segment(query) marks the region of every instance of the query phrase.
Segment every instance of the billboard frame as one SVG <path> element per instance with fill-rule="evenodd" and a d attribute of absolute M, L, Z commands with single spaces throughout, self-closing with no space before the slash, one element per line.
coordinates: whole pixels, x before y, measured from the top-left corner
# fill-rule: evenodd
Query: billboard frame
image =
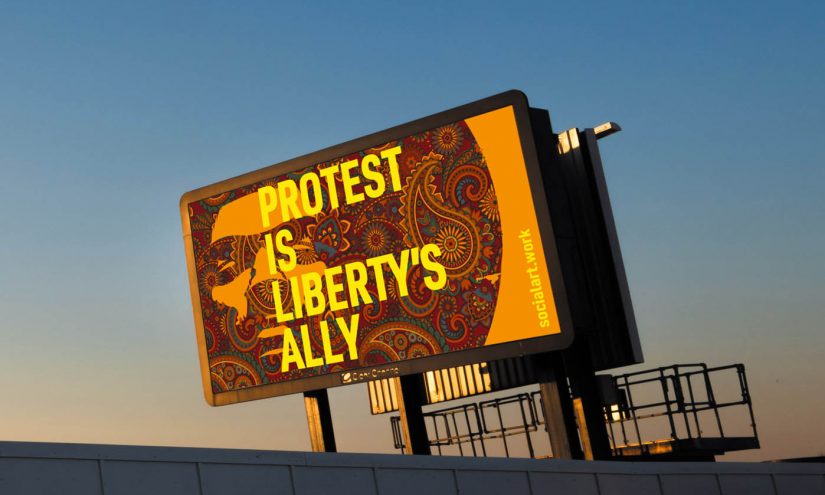
<path fill-rule="evenodd" d="M 378 378 L 396 377 L 467 364 L 565 349 L 572 344 L 574 328 L 549 209 L 527 98 L 521 91 L 511 90 L 496 95 L 282 162 L 185 193 L 180 199 L 180 211 L 203 387 L 205 399 L 210 405 L 217 406 L 365 382 Z M 212 390 L 194 255 L 188 206 L 192 202 L 211 197 L 227 191 L 358 152 L 398 139 L 512 105 L 538 225 L 561 332 L 556 334 L 435 355 L 415 359 L 353 369 L 278 383 L 274 383 L 214 394 Z"/>

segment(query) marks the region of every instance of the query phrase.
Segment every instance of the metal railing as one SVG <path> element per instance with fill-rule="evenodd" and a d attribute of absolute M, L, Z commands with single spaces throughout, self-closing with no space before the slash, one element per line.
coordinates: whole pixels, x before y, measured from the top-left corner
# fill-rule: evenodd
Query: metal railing
<path fill-rule="evenodd" d="M 758 438 L 749 389 L 743 364 L 736 364 L 710 368 L 703 364 L 681 364 L 613 376 L 611 381 L 614 390 L 605 393 L 604 413 L 611 448 L 615 456 L 623 456 L 623 449 L 661 442 L 709 438 L 716 440 L 743 439 L 751 441 L 737 446 L 721 442 L 723 451 L 758 447 Z M 529 457 L 552 457 L 547 442 L 541 443 L 532 434 L 545 431 L 540 392 L 535 391 L 424 412 L 433 454 L 444 455 L 448 447 L 459 456 L 485 457 L 489 455 L 513 456 L 514 451 L 525 450 Z M 395 448 L 403 451 L 403 438 L 398 415 L 390 418 Z M 722 412 L 738 408 L 740 417 L 735 423 L 741 434 L 730 436 L 730 421 L 723 421 Z M 732 381 L 719 395 L 719 381 L 726 378 Z M 733 396 L 728 400 L 718 400 L 717 395 Z M 511 437 L 524 437 L 518 440 Z"/>
<path fill-rule="evenodd" d="M 743 364 L 736 364 L 711 368 L 703 363 L 676 365 L 614 376 L 613 381 L 618 392 L 619 403 L 605 405 L 605 415 L 612 450 L 651 442 L 651 436 L 659 438 L 667 434 L 670 440 L 705 438 L 709 437 L 725 439 L 726 433 L 721 414 L 722 410 L 739 406 L 749 420 L 747 436 L 758 441 L 758 437 L 748 384 Z M 727 374 L 735 374 L 735 384 L 739 387 L 727 393 L 735 398 L 725 401 L 717 400 L 712 378 Z M 639 398 L 642 387 L 651 388 L 644 398 Z"/>
<path fill-rule="evenodd" d="M 539 391 L 515 395 L 425 412 L 424 416 L 430 435 L 429 442 L 434 454 L 443 455 L 445 447 L 456 447 L 459 456 L 487 457 L 491 449 L 503 451 L 505 457 L 511 457 L 513 446 L 507 438 L 521 435 L 525 437 L 526 447 L 530 457 L 536 457 L 537 450 L 531 437 L 544 423 L 541 407 Z M 398 415 L 390 418 L 395 448 L 403 451 L 403 438 Z M 509 405 L 509 411 L 504 411 Z"/>

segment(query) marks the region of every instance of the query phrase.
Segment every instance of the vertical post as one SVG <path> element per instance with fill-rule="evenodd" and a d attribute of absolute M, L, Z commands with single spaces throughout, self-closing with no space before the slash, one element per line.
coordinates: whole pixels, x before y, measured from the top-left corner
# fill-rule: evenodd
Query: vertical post
<path fill-rule="evenodd" d="M 573 403 L 585 460 L 603 460 L 612 458 L 612 453 L 606 427 L 603 406 L 599 393 L 594 368 L 585 336 L 578 336 L 575 342 L 568 350 L 564 351 L 565 367 L 571 382 L 573 397 Z"/>
<path fill-rule="evenodd" d="M 327 390 L 322 389 L 312 391 L 304 392 L 304 399 L 312 451 L 315 452 L 336 452 L 336 446 Z"/>
<path fill-rule="evenodd" d="M 588 429 L 588 423 L 586 418 L 582 399 L 579 397 L 573 398 L 573 406 L 575 413 L 577 423 L 579 426 L 584 459 L 589 460 L 594 460 L 595 458 L 593 450 L 593 446 L 591 442 L 590 433 Z"/>
<path fill-rule="evenodd" d="M 541 398 L 542 410 L 554 458 L 563 459 L 580 459 L 584 457 L 579 444 L 576 422 L 566 383 L 566 377 L 561 361 L 560 355 L 548 353 L 534 356 L 530 363 L 535 368 L 538 379 Z"/>
<path fill-rule="evenodd" d="M 426 401 L 422 375 L 416 374 L 398 377 L 394 379 L 400 415 L 400 424 L 403 438 L 405 454 L 424 455 L 431 455 L 422 408 Z"/>

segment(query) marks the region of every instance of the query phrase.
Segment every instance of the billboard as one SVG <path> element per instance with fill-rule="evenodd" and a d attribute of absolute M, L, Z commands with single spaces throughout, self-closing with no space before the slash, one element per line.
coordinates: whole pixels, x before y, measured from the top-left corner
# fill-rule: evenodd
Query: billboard
<path fill-rule="evenodd" d="M 204 389 L 207 403 L 220 405 L 402 375 L 439 368 L 564 348 L 572 341 L 572 326 L 524 94 L 511 91 L 186 193 L 180 207 Z"/>

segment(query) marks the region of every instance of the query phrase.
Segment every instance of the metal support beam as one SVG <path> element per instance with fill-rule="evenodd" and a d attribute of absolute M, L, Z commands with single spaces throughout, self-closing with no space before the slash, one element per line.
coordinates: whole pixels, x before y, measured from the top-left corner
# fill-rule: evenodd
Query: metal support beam
<path fill-rule="evenodd" d="M 405 454 L 424 455 L 431 455 L 426 426 L 424 419 L 422 408 L 426 403 L 426 398 L 422 376 L 418 374 L 399 377 L 394 379 L 400 415 L 400 423 L 402 431 Z"/>
<path fill-rule="evenodd" d="M 546 427 L 549 437 L 552 450 L 553 458 L 564 459 L 572 459 L 571 441 L 568 437 L 563 416 L 561 403 L 562 401 L 558 383 L 554 373 L 550 370 L 539 384 L 543 413 Z"/>
<path fill-rule="evenodd" d="M 586 337 L 579 335 L 571 347 L 564 352 L 564 363 L 571 383 L 574 409 L 585 460 L 605 460 L 612 458 L 612 453 L 606 426 L 603 405 L 600 397 L 597 379 Z"/>
<path fill-rule="evenodd" d="M 565 374 L 560 355 L 556 353 L 547 353 L 531 357 L 531 365 L 535 369 L 538 380 L 543 415 L 552 450 L 553 458 L 564 459 L 580 459 L 584 457 L 579 442 L 578 433 Z"/>
<path fill-rule="evenodd" d="M 323 389 L 312 391 L 304 392 L 304 399 L 311 445 L 313 452 L 336 452 L 336 446 L 327 390 Z"/>

